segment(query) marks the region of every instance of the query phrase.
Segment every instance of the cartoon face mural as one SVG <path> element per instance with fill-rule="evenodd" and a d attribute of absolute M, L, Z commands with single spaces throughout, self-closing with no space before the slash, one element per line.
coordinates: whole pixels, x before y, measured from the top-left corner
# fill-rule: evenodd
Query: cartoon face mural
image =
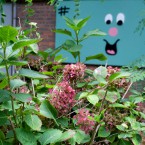
<path fill-rule="evenodd" d="M 96 1 L 82 0 L 80 3 L 80 18 L 84 18 L 88 16 L 92 16 L 91 17 L 87 24 L 84 28 L 80 34 L 80 36 L 86 32 L 90 30 L 98 29 L 106 33 L 108 35 L 97 37 L 92 37 L 83 42 L 83 47 L 81 51 L 81 61 L 84 61 L 86 57 L 97 54 L 102 53 L 108 57 L 107 65 L 115 65 L 119 66 L 126 65 L 145 54 L 145 32 L 141 35 L 135 31 L 138 25 L 138 23 L 141 19 L 141 13 L 145 8 L 144 0 L 107 0 L 103 1 L 97 0 Z M 66 16 L 67 17 L 72 18 L 74 14 L 74 1 L 64 1 L 60 3 L 60 4 L 56 13 L 56 28 L 68 29 L 62 16 Z M 56 34 L 56 47 L 61 45 L 67 39 L 69 39 L 69 37 L 60 34 Z M 59 53 L 68 59 L 66 62 L 75 62 L 73 58 L 69 53 L 63 50 Z M 92 60 L 86 63 L 91 64 L 96 64 L 98 65 L 107 63 L 105 62 L 101 62 L 96 60 Z"/>

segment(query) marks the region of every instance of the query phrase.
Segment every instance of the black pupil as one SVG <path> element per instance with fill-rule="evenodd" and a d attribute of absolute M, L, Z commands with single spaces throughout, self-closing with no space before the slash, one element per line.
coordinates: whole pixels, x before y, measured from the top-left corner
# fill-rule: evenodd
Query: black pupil
<path fill-rule="evenodd" d="M 123 21 L 121 20 L 120 19 L 117 23 L 117 25 L 123 25 Z"/>
<path fill-rule="evenodd" d="M 111 24 L 111 20 L 107 20 L 106 23 L 107 24 Z"/>

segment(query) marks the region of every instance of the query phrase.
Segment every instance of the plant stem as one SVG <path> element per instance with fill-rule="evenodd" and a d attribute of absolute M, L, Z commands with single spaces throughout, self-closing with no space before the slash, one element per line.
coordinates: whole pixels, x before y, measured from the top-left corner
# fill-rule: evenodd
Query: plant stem
<path fill-rule="evenodd" d="M 100 124 L 96 123 L 94 129 L 91 140 L 89 144 L 90 145 L 92 145 L 94 142 L 94 140 L 99 128 L 100 128 Z M 104 97 L 101 104 L 101 107 L 100 107 L 98 115 L 100 115 L 101 112 L 104 106 L 105 99 L 107 95 L 107 89 L 104 96 Z"/>
<path fill-rule="evenodd" d="M 79 44 L 79 40 L 78 35 L 79 35 L 79 31 L 75 31 L 76 39 L 76 44 L 78 45 Z M 79 63 L 81 59 L 80 58 L 80 52 L 78 52 L 78 61 Z"/>
<path fill-rule="evenodd" d="M 7 62 L 6 53 L 6 44 L 4 47 L 4 59 L 6 71 L 7 78 L 8 82 L 8 86 L 10 90 L 10 93 L 13 92 L 11 90 L 10 83 L 10 79 L 9 70 Z M 12 108 L 14 120 L 16 125 L 17 125 L 16 117 L 15 114 L 14 101 L 12 95 L 10 94 L 11 98 Z"/>

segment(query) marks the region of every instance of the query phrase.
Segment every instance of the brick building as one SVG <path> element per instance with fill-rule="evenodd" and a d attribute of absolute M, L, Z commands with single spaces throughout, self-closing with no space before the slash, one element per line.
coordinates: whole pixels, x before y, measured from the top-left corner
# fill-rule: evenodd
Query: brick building
<path fill-rule="evenodd" d="M 48 2 L 44 0 L 38 1 L 40 0 L 34 0 L 33 4 L 31 7 L 35 12 L 33 16 L 28 19 L 32 22 L 36 22 L 38 27 L 38 32 L 40 33 L 41 37 L 43 40 L 39 43 L 39 47 L 41 50 L 45 50 L 47 48 L 54 48 L 55 46 L 55 36 L 54 32 L 51 31 L 54 29 L 55 29 L 55 11 L 53 6 L 50 6 L 46 3 Z M 19 19 L 17 18 L 20 18 L 20 21 L 23 28 L 24 26 L 24 20 L 25 22 L 27 12 L 25 10 L 26 3 L 24 3 L 24 0 L 19 0 L 18 2 L 13 4 L 11 3 L 7 3 L 4 8 L 4 10 L 7 16 L 6 19 L 6 25 L 8 24 L 16 26 L 19 26 Z"/>

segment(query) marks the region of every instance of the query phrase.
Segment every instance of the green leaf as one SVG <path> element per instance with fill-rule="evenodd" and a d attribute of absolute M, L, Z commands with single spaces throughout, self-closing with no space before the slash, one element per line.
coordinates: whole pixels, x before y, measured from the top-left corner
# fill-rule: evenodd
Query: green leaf
<path fill-rule="evenodd" d="M 32 44 L 37 43 L 41 40 L 38 39 L 27 39 L 23 40 L 19 40 L 18 42 L 14 43 L 13 47 L 11 48 L 14 50 L 16 50 L 23 47 L 28 46 Z"/>
<path fill-rule="evenodd" d="M 0 84 L 0 89 L 1 89 L 5 88 L 8 84 L 8 81 L 6 77 L 5 80 L 4 78 Z"/>
<path fill-rule="evenodd" d="M 60 118 L 57 119 L 58 124 L 59 124 L 63 127 L 68 127 L 68 125 L 69 119 L 64 117 Z"/>
<path fill-rule="evenodd" d="M 107 74 L 107 70 L 106 67 L 101 66 L 97 68 L 96 68 L 93 73 L 93 76 L 97 79 L 101 77 L 104 78 L 106 78 Z"/>
<path fill-rule="evenodd" d="M 145 119 L 145 113 L 140 112 L 141 117 L 144 119 Z"/>
<path fill-rule="evenodd" d="M 88 95 L 87 98 L 88 101 L 95 106 L 98 102 L 99 100 L 98 96 L 93 94 L 92 95 Z"/>
<path fill-rule="evenodd" d="M 13 94 L 13 95 L 15 98 L 17 100 L 25 103 L 26 102 L 30 102 L 31 99 L 32 101 L 32 95 L 31 94 L 19 93 L 17 94 Z"/>
<path fill-rule="evenodd" d="M 77 83 L 77 87 L 80 88 L 84 87 L 86 84 L 86 82 L 81 82 L 83 83 Z"/>
<path fill-rule="evenodd" d="M 37 115 L 33 115 L 29 114 L 25 116 L 24 120 L 29 127 L 36 131 L 40 131 L 41 129 L 42 123 L 40 119 Z"/>
<path fill-rule="evenodd" d="M 119 140 L 120 139 L 123 138 L 123 139 L 127 138 L 131 138 L 132 136 L 132 134 L 126 133 L 122 133 L 118 135 Z"/>
<path fill-rule="evenodd" d="M 129 108 L 124 105 L 119 103 L 115 103 L 110 105 L 109 106 L 109 107 L 118 108 Z"/>
<path fill-rule="evenodd" d="M 132 140 L 133 144 L 136 145 L 140 145 L 142 141 L 142 137 L 138 134 L 134 134 L 136 135 L 133 135 Z"/>
<path fill-rule="evenodd" d="M 72 47 L 67 51 L 72 52 L 79 52 L 81 50 L 82 46 L 81 44 L 77 45 L 73 45 L 73 47 Z"/>
<path fill-rule="evenodd" d="M 15 79 L 10 81 L 10 85 L 11 89 L 19 88 L 20 87 L 26 84 L 27 83 L 19 79 Z"/>
<path fill-rule="evenodd" d="M 4 133 L 0 130 L 0 139 L 3 140 L 5 139 L 5 137 Z"/>
<path fill-rule="evenodd" d="M 34 53 L 38 53 L 39 49 L 39 48 L 38 44 L 34 43 L 35 44 L 30 44 L 29 46 L 32 50 Z"/>
<path fill-rule="evenodd" d="M 57 111 L 56 110 L 49 102 L 49 101 L 44 100 L 40 106 L 40 114 L 46 117 L 54 120 L 57 125 L 56 119 L 57 115 Z"/>
<path fill-rule="evenodd" d="M 68 140 L 73 137 L 75 137 L 73 136 L 77 133 L 73 130 L 68 130 L 64 132 L 57 142 L 60 142 Z"/>
<path fill-rule="evenodd" d="M 127 72 L 117 72 L 113 74 L 112 74 L 109 79 L 111 82 L 118 79 L 123 78 L 129 77 L 131 74 Z"/>
<path fill-rule="evenodd" d="M 26 61 L 8 61 L 8 64 L 11 65 L 20 66 L 27 65 L 29 63 Z"/>
<path fill-rule="evenodd" d="M 6 42 L 7 43 L 12 40 L 15 40 L 17 35 L 18 35 L 18 33 L 17 29 L 13 28 L 15 27 L 9 26 L 2 26 L 4 27 L 0 27 L 0 41 L 2 42 Z"/>
<path fill-rule="evenodd" d="M 120 97 L 120 94 L 118 92 L 114 91 L 108 91 L 107 93 L 106 100 L 112 103 L 116 102 Z"/>
<path fill-rule="evenodd" d="M 39 141 L 41 145 L 46 145 L 50 143 L 54 143 L 58 141 L 58 138 L 59 140 L 62 135 L 62 131 L 61 131 L 57 129 L 49 129 L 46 131 L 40 136 Z"/>
<path fill-rule="evenodd" d="M 85 33 L 79 41 L 80 42 L 92 36 L 105 36 L 107 34 L 103 32 L 98 29 L 94 29 L 96 30 L 87 31 L 89 32 Z"/>
<path fill-rule="evenodd" d="M 8 118 L 7 120 L 7 117 L 5 113 L 1 111 L 0 114 L 0 126 L 4 126 L 7 122 Z"/>
<path fill-rule="evenodd" d="M 16 130 L 15 128 L 16 134 L 18 141 L 20 141 L 20 143 L 22 143 L 24 145 L 37 145 L 37 142 L 35 137 L 31 131 L 28 131 L 22 128 L 17 128 Z"/>
<path fill-rule="evenodd" d="M 120 141 L 119 139 L 119 143 L 116 145 L 131 145 L 133 144 L 129 141 L 121 139 Z"/>
<path fill-rule="evenodd" d="M 87 97 L 89 93 L 87 92 L 82 92 L 79 97 L 79 99 L 86 98 Z"/>
<path fill-rule="evenodd" d="M 6 90 L 0 90 L 0 103 L 3 102 L 11 100 L 10 99 L 10 92 L 9 92 Z"/>
<path fill-rule="evenodd" d="M 72 36 L 72 34 L 69 30 L 63 29 L 55 29 L 57 30 L 52 30 L 56 33 L 65 34 L 65 35 Z"/>
<path fill-rule="evenodd" d="M 107 131 L 105 127 L 106 126 L 101 126 L 99 129 L 98 133 L 98 137 L 104 137 L 104 138 L 109 136 L 110 135 L 110 131 Z"/>
<path fill-rule="evenodd" d="M 21 76 L 24 76 L 29 78 L 40 79 L 44 79 L 49 77 L 47 76 L 42 74 L 36 71 L 35 71 L 28 69 L 24 69 L 22 68 L 19 72 L 20 77 Z"/>
<path fill-rule="evenodd" d="M 76 132 L 73 138 L 74 138 L 75 142 L 79 143 L 77 144 L 82 144 L 86 143 L 90 141 L 90 136 L 83 131 L 78 129 L 77 131 L 76 129 Z"/>
<path fill-rule="evenodd" d="M 95 55 L 86 57 L 86 61 L 91 60 L 92 60 L 96 59 L 100 61 L 104 61 L 108 59 L 107 58 L 104 54 L 99 54 Z"/>
<path fill-rule="evenodd" d="M 85 26 L 87 22 L 90 18 L 90 17 L 91 16 L 87 17 L 79 21 L 77 25 L 78 28 L 81 29 Z"/>

